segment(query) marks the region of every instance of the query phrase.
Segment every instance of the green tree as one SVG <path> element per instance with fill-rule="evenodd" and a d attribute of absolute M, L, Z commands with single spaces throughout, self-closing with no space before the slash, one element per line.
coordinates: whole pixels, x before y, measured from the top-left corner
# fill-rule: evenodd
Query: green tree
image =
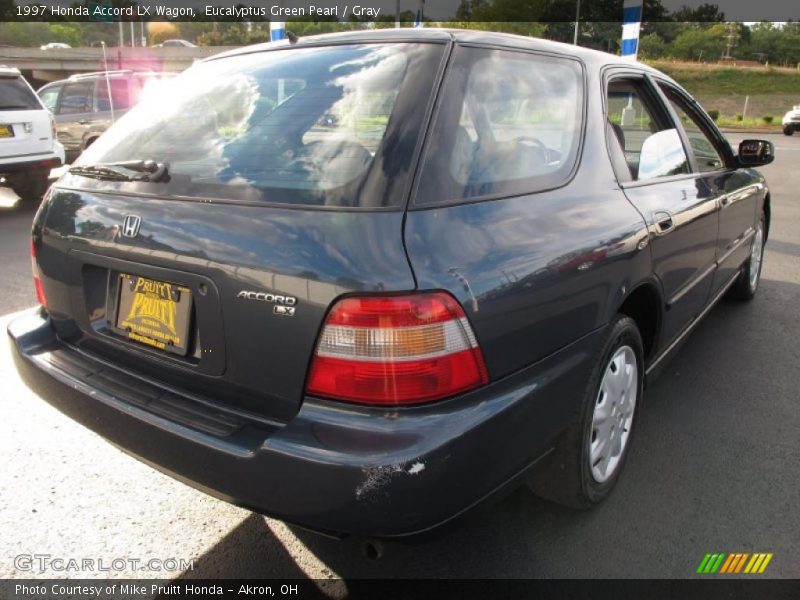
<path fill-rule="evenodd" d="M 11 46 L 28 47 L 36 47 L 48 42 L 49 32 L 47 23 L 14 21 L 0 22 L 0 44 Z"/>
<path fill-rule="evenodd" d="M 780 44 L 786 35 L 785 31 L 769 22 L 761 22 L 755 24 L 750 27 L 750 38 L 749 43 L 742 46 L 738 55 L 744 58 L 751 59 L 755 58 L 765 62 L 781 62 L 781 59 L 785 59 L 784 52 L 785 48 Z"/>
<path fill-rule="evenodd" d="M 74 47 L 84 45 L 84 34 L 76 23 L 60 22 L 62 23 L 48 23 L 48 39 L 52 42 L 59 42 L 68 44 Z"/>
<path fill-rule="evenodd" d="M 690 60 L 716 61 L 723 55 L 726 44 L 724 27 L 720 30 L 715 27 L 705 29 L 698 26 L 693 26 L 686 29 L 675 39 L 670 48 L 670 55 L 675 58 Z"/>
<path fill-rule="evenodd" d="M 666 56 L 667 44 L 657 33 L 650 33 L 640 37 L 638 56 L 642 59 L 658 59 Z"/>
<path fill-rule="evenodd" d="M 672 19 L 677 22 L 691 22 L 696 24 L 700 27 L 709 27 L 715 23 L 724 22 L 725 18 L 724 13 L 720 11 L 718 5 L 709 3 L 705 3 L 694 8 L 685 5 L 671 14 Z"/>
<path fill-rule="evenodd" d="M 180 38 L 189 41 L 193 43 L 197 43 L 198 38 L 202 35 L 214 30 L 214 23 L 207 21 L 188 21 L 186 22 L 176 22 L 175 25 L 177 26 Z"/>
<path fill-rule="evenodd" d="M 776 62 L 793 67 L 800 64 L 800 31 L 790 29 L 789 31 L 785 31 L 778 44 Z"/>
<path fill-rule="evenodd" d="M 539 22 L 496 21 L 492 22 L 478 21 L 449 21 L 432 23 L 431 26 L 446 28 L 452 28 L 491 31 L 521 35 L 532 37 L 544 37 L 547 30 L 547 25 Z"/>
<path fill-rule="evenodd" d="M 0 21 L 9 21 L 13 19 L 15 15 L 14 2 L 13 0 L 0 0 Z"/>

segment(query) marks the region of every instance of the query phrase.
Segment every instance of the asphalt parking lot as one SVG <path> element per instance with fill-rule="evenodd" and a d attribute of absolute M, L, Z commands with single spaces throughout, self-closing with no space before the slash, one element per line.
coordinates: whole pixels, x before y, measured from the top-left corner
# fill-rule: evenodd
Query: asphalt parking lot
<path fill-rule="evenodd" d="M 800 168 L 800 137 L 770 136 L 777 148 L 776 162 L 763 169 L 772 190 L 772 224 L 759 297 L 747 305 L 724 300 L 694 332 L 656 384 L 647 391 L 625 473 L 609 501 L 589 512 L 577 512 L 541 501 L 523 489 L 496 503 L 479 508 L 439 534 L 414 545 L 393 545 L 382 560 L 365 559 L 355 541 L 331 541 L 215 500 L 141 464 L 68 419 L 24 387 L 17 378 L 4 334 L 0 340 L 0 529 L 0 577 L 46 576 L 95 577 L 143 575 L 129 568 L 116 572 L 23 571 L 13 558 L 21 554 L 44 554 L 65 558 L 194 560 L 193 569 L 145 573 L 152 577 L 259 577 L 294 578 L 405 577 L 550 578 L 567 577 L 690 578 L 707 552 L 769 552 L 775 555 L 763 577 L 800 578 L 800 394 Z M 10 314 L 34 304 L 27 243 L 32 210 L 0 213 L 0 328 L 4 331 Z"/>

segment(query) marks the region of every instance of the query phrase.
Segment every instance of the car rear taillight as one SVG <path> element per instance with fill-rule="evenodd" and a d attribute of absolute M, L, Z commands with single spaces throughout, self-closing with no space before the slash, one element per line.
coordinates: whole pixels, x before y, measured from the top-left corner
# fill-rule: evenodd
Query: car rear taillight
<path fill-rule="evenodd" d="M 51 133 L 53 140 L 57 140 L 57 134 L 56 123 L 54 118 L 51 114 L 50 118 L 51 132 Z"/>
<path fill-rule="evenodd" d="M 31 262 L 34 284 L 37 300 L 39 304 L 46 308 L 47 306 L 47 301 L 41 282 L 37 260 L 37 256 L 35 241 L 31 240 L 30 246 Z"/>
<path fill-rule="evenodd" d="M 326 319 L 310 369 L 306 393 L 315 396 L 363 404 L 392 405 L 415 404 L 437 400 L 470 390 L 488 382 L 488 376 L 483 357 L 464 311 L 453 297 L 443 291 L 395 296 L 348 297 L 337 302 Z"/>

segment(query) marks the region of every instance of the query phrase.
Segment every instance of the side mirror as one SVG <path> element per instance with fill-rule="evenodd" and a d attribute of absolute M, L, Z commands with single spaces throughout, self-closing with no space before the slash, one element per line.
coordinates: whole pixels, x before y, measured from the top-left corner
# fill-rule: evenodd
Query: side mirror
<path fill-rule="evenodd" d="M 773 143 L 766 140 L 748 139 L 743 141 L 739 144 L 738 161 L 740 166 L 745 167 L 753 167 L 765 165 L 774 161 L 775 149 Z"/>

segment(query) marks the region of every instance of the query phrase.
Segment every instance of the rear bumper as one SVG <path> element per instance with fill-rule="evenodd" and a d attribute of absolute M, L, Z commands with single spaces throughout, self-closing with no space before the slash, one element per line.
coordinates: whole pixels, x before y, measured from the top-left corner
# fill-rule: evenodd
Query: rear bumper
<path fill-rule="evenodd" d="M 64 164 L 65 157 L 63 147 L 59 143 L 60 151 L 57 147 L 54 152 L 29 156 L 13 157 L 4 159 L 0 159 L 0 174 L 6 174 L 10 175 L 27 173 L 31 171 L 48 171 Z"/>
<path fill-rule="evenodd" d="M 130 375 L 58 342 L 48 319 L 35 311 L 14 320 L 8 328 L 18 368 L 25 382 L 46 401 L 131 454 L 178 479 L 226 501 L 321 532 L 391 538 L 418 533 L 444 523 L 521 476 L 543 454 L 574 413 L 599 336 L 594 332 L 538 364 L 468 394 L 432 405 L 399 410 L 357 407 L 307 398 L 294 418 L 286 424 L 255 423 L 230 417 L 220 418 L 219 411 L 169 400 L 173 393 L 151 394 L 155 383 L 143 379 L 134 387 Z"/>

